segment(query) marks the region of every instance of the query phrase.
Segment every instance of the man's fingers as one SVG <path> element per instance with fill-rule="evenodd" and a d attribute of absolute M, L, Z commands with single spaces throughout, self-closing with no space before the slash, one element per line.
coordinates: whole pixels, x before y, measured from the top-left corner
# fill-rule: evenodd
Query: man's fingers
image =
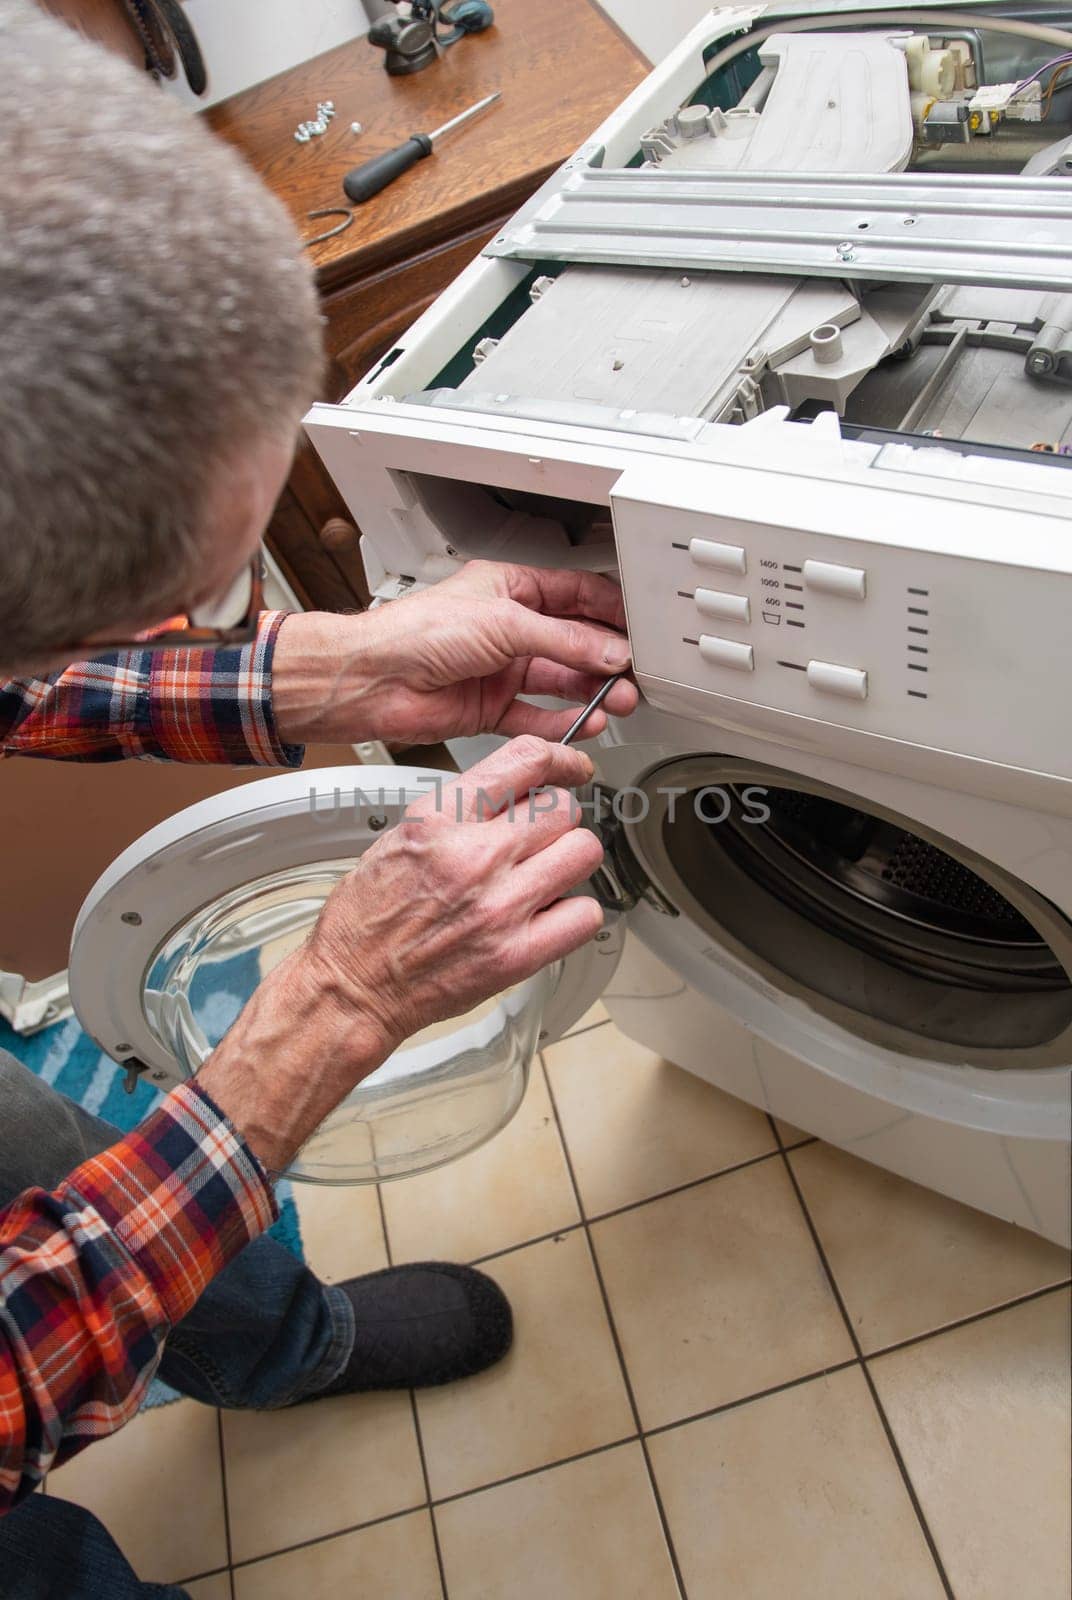
<path fill-rule="evenodd" d="M 603 911 L 596 900 L 587 896 L 570 896 L 537 913 L 529 924 L 529 950 L 534 971 L 566 956 L 590 941 L 603 925 Z"/>
<path fill-rule="evenodd" d="M 511 891 L 520 897 L 521 902 L 535 912 L 552 905 L 559 899 L 586 882 L 601 865 L 604 852 L 599 839 L 588 829 L 576 828 L 558 838 L 517 866 L 511 876 Z"/>
<path fill-rule="evenodd" d="M 502 566 L 500 579 L 505 582 L 509 596 L 530 608 L 555 617 L 580 617 L 602 622 L 624 631 L 626 623 L 623 595 L 620 586 L 605 576 L 585 571 L 535 568 L 507 565 Z"/>
<path fill-rule="evenodd" d="M 623 631 L 627 627 L 621 586 L 606 576 L 580 570 L 535 568 L 525 565 L 476 560 L 471 562 L 444 584 L 459 593 L 479 594 L 486 598 L 506 596 L 531 609 L 562 617 L 584 617 Z"/>
<path fill-rule="evenodd" d="M 575 704 L 578 710 L 594 696 L 605 681 L 605 677 L 581 672 L 544 659 L 534 659 L 528 664 L 521 690 L 525 694 L 555 697 Z M 616 683 L 603 704 L 611 714 L 624 716 L 630 714 L 639 701 L 636 685 L 626 679 Z"/>
<path fill-rule="evenodd" d="M 519 863 L 540 854 L 563 835 L 579 828 L 584 816 L 574 791 L 559 788 L 535 789 L 517 802 L 512 815 L 507 810 L 495 818 L 491 826 L 503 836 L 505 857 Z"/>
<path fill-rule="evenodd" d="M 489 819 L 525 798 L 533 788 L 553 787 L 572 789 L 588 783 L 595 772 L 590 758 L 583 752 L 526 734 L 510 742 L 443 787 L 441 801 L 430 795 L 413 807 L 414 815 L 427 815 L 434 812 L 439 802 L 451 818 L 460 821 Z"/>
<path fill-rule="evenodd" d="M 550 742 L 559 741 L 572 725 L 580 711 L 580 706 L 553 711 L 518 700 L 509 707 L 497 724 L 497 731 L 511 736 L 534 734 Z M 606 727 L 606 717 L 601 708 L 591 714 L 579 736 L 585 739 L 594 737 Z"/>
<path fill-rule="evenodd" d="M 553 663 L 603 678 L 624 670 L 630 663 L 630 651 L 627 639 L 602 627 L 584 621 L 545 616 L 520 604 L 506 603 L 500 615 L 501 645 L 512 657 L 527 656 L 543 658 Z"/>

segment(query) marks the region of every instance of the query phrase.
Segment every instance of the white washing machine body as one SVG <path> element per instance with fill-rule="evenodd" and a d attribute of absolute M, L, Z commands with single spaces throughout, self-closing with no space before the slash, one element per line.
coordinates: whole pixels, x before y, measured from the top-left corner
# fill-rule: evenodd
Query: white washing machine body
<path fill-rule="evenodd" d="M 894 1027 L 887 1037 L 865 1037 L 851 1014 L 838 1016 L 750 952 L 720 924 L 717 907 L 697 905 L 664 857 L 644 862 L 656 889 L 676 906 L 676 917 L 641 898 L 630 914 L 623 955 L 603 999 L 615 1024 L 630 1037 L 713 1084 L 802 1129 L 919 1183 L 1066 1244 L 1069 1240 L 1072 1088 L 1067 1041 L 1045 1065 L 1021 1067 L 979 1065 L 991 1052 L 976 1047 L 929 1049 L 924 1037 L 898 1044 Z M 1028 810 L 777 746 L 761 738 L 668 716 L 645 706 L 629 721 L 616 722 L 593 749 L 602 777 L 619 796 L 622 814 L 636 818 L 660 781 L 679 789 L 692 769 L 713 787 L 708 809 L 719 815 L 718 789 L 736 763 L 749 770 L 752 784 L 769 772 L 829 795 L 852 796 L 857 808 L 899 818 L 918 835 L 956 842 L 958 858 L 995 865 L 1004 886 L 1017 879 L 1054 908 L 1056 929 L 1072 914 L 1072 817 Z M 780 901 L 770 900 L 770 919 L 788 914 Z M 830 949 L 835 981 L 839 957 Z M 1053 941 L 1068 953 L 1059 930 Z"/>
<path fill-rule="evenodd" d="M 1043 128 L 1037 54 L 1051 44 L 1000 3 L 942 12 L 940 25 L 881 3 L 833 6 L 834 22 L 790 1 L 712 11 L 552 177 L 340 405 L 313 407 L 305 428 L 360 524 L 371 589 L 384 604 L 449 576 L 472 557 L 602 573 L 621 579 L 642 711 L 605 739 L 598 754 L 608 789 L 635 792 L 636 821 L 607 828 L 609 879 L 629 935 L 607 1002 L 622 1029 L 688 1069 L 856 1153 L 1056 1239 L 1069 1234 L 1069 1071 L 1072 1060 L 1072 541 L 1072 220 L 1066 178 L 1070 111 L 1051 82 Z M 725 818 L 696 810 L 703 791 L 730 796 Z"/>

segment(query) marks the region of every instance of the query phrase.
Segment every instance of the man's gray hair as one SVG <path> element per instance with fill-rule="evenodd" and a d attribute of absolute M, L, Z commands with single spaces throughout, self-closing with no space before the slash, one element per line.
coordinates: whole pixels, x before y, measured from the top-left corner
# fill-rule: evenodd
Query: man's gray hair
<path fill-rule="evenodd" d="M 320 322 L 312 279 L 285 209 L 232 150 L 136 70 L 21 0 L 0 0 L 0 661 L 8 670 L 132 617 L 163 616 L 186 600 L 197 575 L 208 493 L 225 489 L 227 462 L 271 435 L 290 439 L 315 392 L 322 362 Z"/>

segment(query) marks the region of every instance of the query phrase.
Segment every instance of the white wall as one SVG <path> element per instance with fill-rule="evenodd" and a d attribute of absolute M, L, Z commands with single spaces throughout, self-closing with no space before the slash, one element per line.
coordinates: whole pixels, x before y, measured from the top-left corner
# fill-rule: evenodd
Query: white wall
<path fill-rule="evenodd" d="M 200 42 L 209 71 L 209 90 L 201 100 L 195 99 L 183 85 L 175 90 L 194 106 L 207 106 L 366 32 L 369 23 L 361 0 L 187 0 L 186 11 Z"/>
<path fill-rule="evenodd" d="M 706 13 L 714 8 L 716 0 L 596 0 L 602 9 L 618 24 L 634 43 L 653 63 L 661 60 Z"/>
<path fill-rule="evenodd" d="M 187 12 L 200 40 L 210 72 L 209 91 L 203 100 L 195 101 L 183 87 L 175 90 L 195 105 L 211 104 L 367 31 L 368 21 L 361 0 L 187 0 Z M 652 61 L 658 60 L 711 8 L 714 0 L 597 0 L 601 7 Z"/>

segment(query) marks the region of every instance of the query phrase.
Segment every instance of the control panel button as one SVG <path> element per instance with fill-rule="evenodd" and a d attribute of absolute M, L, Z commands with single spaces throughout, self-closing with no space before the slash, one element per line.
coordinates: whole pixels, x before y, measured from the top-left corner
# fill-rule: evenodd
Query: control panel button
<path fill-rule="evenodd" d="M 840 597 L 861 600 L 866 599 L 866 570 L 809 559 L 803 563 L 803 577 L 805 586 L 811 590 Z"/>
<path fill-rule="evenodd" d="M 754 652 L 752 646 L 741 642 L 714 636 L 701 635 L 699 639 L 699 648 L 702 658 L 712 664 L 749 672 L 754 670 Z"/>
<path fill-rule="evenodd" d="M 750 605 L 748 597 L 704 588 L 697 588 L 694 595 L 696 606 L 703 615 L 746 623 L 750 623 Z"/>
<path fill-rule="evenodd" d="M 807 665 L 807 680 L 812 687 L 822 692 L 864 701 L 868 694 L 868 673 L 864 670 L 811 659 Z"/>
<path fill-rule="evenodd" d="M 746 553 L 743 547 L 694 538 L 689 543 L 689 555 L 695 563 L 738 575 L 744 575 L 747 570 L 747 562 Z"/>

